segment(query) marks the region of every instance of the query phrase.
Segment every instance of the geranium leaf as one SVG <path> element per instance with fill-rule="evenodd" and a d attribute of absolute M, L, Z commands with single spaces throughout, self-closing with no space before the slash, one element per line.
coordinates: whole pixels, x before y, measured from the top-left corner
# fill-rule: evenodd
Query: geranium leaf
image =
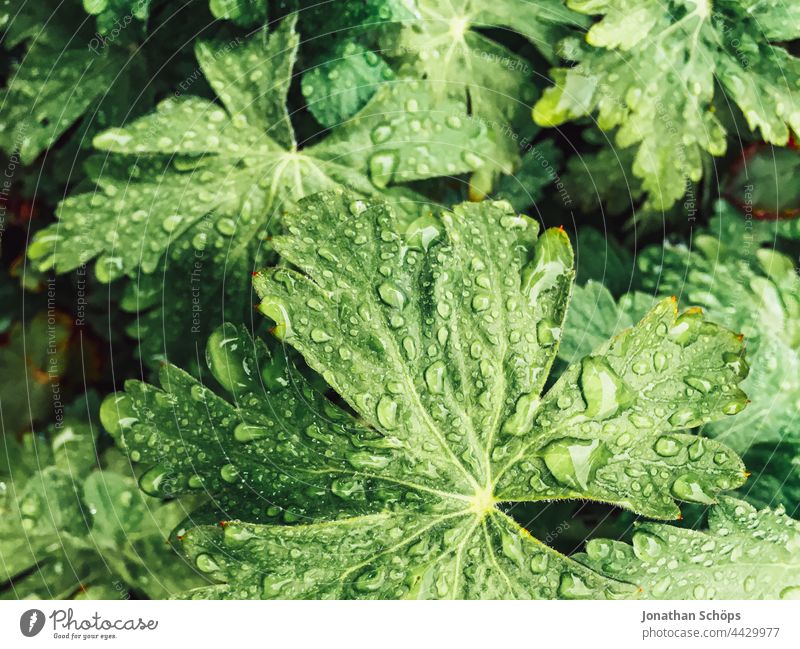
<path fill-rule="evenodd" d="M 592 540 L 587 545 L 587 553 L 576 558 L 609 577 L 640 585 L 642 598 L 677 600 L 696 599 L 797 599 L 800 580 L 800 523 L 786 516 L 783 509 L 757 511 L 751 505 L 726 496 L 710 511 L 708 531 L 684 529 L 651 523 L 638 524 L 634 533 L 632 546 L 618 541 Z M 709 571 L 718 576 L 712 580 L 708 579 Z"/>
<path fill-rule="evenodd" d="M 796 38 L 800 33 L 797 21 L 790 20 L 795 10 L 777 2 L 762 3 L 700 0 L 690 3 L 675 0 L 671 2 L 619 0 L 569 0 L 568 6 L 579 12 L 600 17 L 587 32 L 585 45 L 570 39 L 561 46 L 564 56 L 577 62 L 573 67 L 552 70 L 555 87 L 548 89 L 533 110 L 534 120 L 542 126 L 553 126 L 596 112 L 599 126 L 605 130 L 617 129 L 616 141 L 621 147 L 638 146 L 632 172 L 641 179 L 652 204 L 665 210 L 686 193 L 687 183 L 701 179 L 703 152 L 721 156 L 726 150 L 726 130 L 711 109 L 715 93 L 721 91 L 742 110 L 751 130 L 758 130 L 765 141 L 779 145 L 788 144 L 789 130 L 800 131 L 800 114 L 792 107 L 797 105 L 800 60 L 774 42 Z M 771 28 L 765 29 L 758 17 L 769 14 Z M 781 29 L 775 28 L 781 15 L 786 19 Z"/>
<path fill-rule="evenodd" d="M 691 311 L 679 316 L 670 300 L 660 303 L 641 322 L 575 365 L 544 396 L 540 396 L 556 354 L 573 278 L 571 247 L 563 230 L 544 231 L 504 202 L 469 204 L 404 225 L 390 205 L 334 191 L 311 197 L 283 219 L 286 234 L 274 237 L 273 245 L 289 265 L 263 271 L 254 279 L 263 311 L 274 323 L 274 334 L 301 354 L 357 415 L 308 390 L 289 370 L 276 381 L 262 347 L 234 329 L 222 329 L 209 344 L 209 360 L 216 378 L 232 396 L 224 401 L 175 368 L 164 368 L 161 391 L 135 382 L 104 404 L 104 422 L 124 443 L 132 458 L 152 465 L 143 487 L 165 494 L 206 488 L 237 516 L 219 529 L 201 527 L 188 530 L 183 542 L 199 567 L 228 585 L 195 593 L 202 597 L 600 597 L 619 592 L 614 582 L 602 582 L 529 536 L 500 509 L 499 503 L 579 497 L 620 504 L 639 512 L 667 518 L 679 515 L 674 499 L 713 503 L 716 491 L 735 487 L 745 478 L 739 458 L 720 444 L 673 432 L 741 410 L 745 398 L 735 385 L 744 378 L 740 339 Z M 241 514 L 235 503 L 246 490 L 259 494 L 252 511 Z M 263 525 L 259 520 L 278 513 L 293 526 Z M 689 377 L 703 388 L 686 391 Z"/>

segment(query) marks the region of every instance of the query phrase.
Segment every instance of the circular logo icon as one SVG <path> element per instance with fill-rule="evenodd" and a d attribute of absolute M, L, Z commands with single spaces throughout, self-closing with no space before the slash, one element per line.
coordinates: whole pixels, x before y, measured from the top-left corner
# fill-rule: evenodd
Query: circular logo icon
<path fill-rule="evenodd" d="M 40 633 L 44 626 L 45 622 L 45 615 L 41 610 L 35 609 L 31 609 L 24 612 L 20 619 L 20 629 L 23 635 L 27 637 L 32 637 Z"/>

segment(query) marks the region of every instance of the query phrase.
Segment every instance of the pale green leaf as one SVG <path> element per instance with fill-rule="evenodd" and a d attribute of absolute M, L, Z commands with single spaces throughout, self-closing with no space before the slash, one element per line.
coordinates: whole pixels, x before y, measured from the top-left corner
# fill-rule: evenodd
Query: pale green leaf
<path fill-rule="evenodd" d="M 174 504 L 163 505 L 141 493 L 131 475 L 111 470 L 97 470 L 95 430 L 85 422 L 66 417 L 58 427 L 52 425 L 46 437 L 27 434 L 19 445 L 12 437 L 0 436 L 0 599 L 46 598 L 61 599 L 79 596 L 84 590 L 99 586 L 98 597 L 109 583 L 113 586 L 116 598 L 128 597 L 131 591 L 159 599 L 202 583 L 166 543 L 166 536 L 186 513 Z"/>
<path fill-rule="evenodd" d="M 793 11 L 776 9 L 776 3 L 758 7 L 732 0 L 694 2 L 645 0 L 571 0 L 566 4 L 578 12 L 601 17 L 586 33 L 587 46 L 569 40 L 562 45 L 563 54 L 577 63 L 572 67 L 552 70 L 555 87 L 548 89 L 533 110 L 534 120 L 542 126 L 555 126 L 583 116 L 597 114 L 598 125 L 604 130 L 617 129 L 616 142 L 622 147 L 637 146 L 633 168 L 654 207 L 668 208 L 684 195 L 688 184 L 701 179 L 703 151 L 718 156 L 726 153 L 726 131 L 711 109 L 715 93 L 722 88 L 726 98 L 740 106 L 749 126 L 771 144 L 786 145 L 790 130 L 800 131 L 800 114 L 797 110 L 800 60 L 772 41 L 798 36 L 797 23 L 788 23 L 785 30 L 774 29 L 779 15 Z M 771 14 L 768 30 L 761 25 L 759 18 Z"/>
<path fill-rule="evenodd" d="M 707 532 L 651 523 L 638 523 L 631 545 L 611 540 L 593 540 L 588 543 L 586 554 L 576 558 L 611 578 L 623 580 L 640 586 L 642 598 L 674 600 L 696 599 L 735 600 L 768 599 L 796 599 L 800 593 L 800 523 L 786 516 L 783 509 L 757 511 L 752 506 L 732 498 L 725 498 L 710 511 Z"/>

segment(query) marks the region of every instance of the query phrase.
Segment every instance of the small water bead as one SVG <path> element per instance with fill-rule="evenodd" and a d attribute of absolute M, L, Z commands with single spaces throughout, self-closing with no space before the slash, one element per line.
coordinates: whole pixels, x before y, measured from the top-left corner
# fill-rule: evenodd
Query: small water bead
<path fill-rule="evenodd" d="M 634 533 L 632 541 L 635 554 L 641 560 L 649 562 L 654 562 L 661 558 L 665 552 L 667 546 L 664 540 L 654 534 L 644 531 L 639 530 Z"/>
<path fill-rule="evenodd" d="M 220 470 L 220 475 L 222 479 L 226 482 L 231 483 L 235 483 L 239 476 L 239 472 L 235 465 L 229 463 L 224 465 Z"/>
<path fill-rule="evenodd" d="M 331 491 L 337 496 L 345 500 L 364 499 L 364 486 L 362 481 L 353 477 L 347 477 L 345 478 L 338 478 L 332 481 L 331 486 Z"/>
<path fill-rule="evenodd" d="M 311 340 L 316 343 L 321 343 L 326 342 L 331 340 L 331 336 L 327 332 L 322 329 L 318 328 L 311 329 L 310 336 Z"/>
<path fill-rule="evenodd" d="M 444 390 L 444 379 L 446 371 L 446 366 L 440 359 L 429 366 L 425 371 L 425 381 L 428 388 L 433 394 L 441 394 Z"/>
<path fill-rule="evenodd" d="M 696 440 L 689 446 L 688 453 L 689 459 L 693 461 L 697 461 L 704 455 L 705 451 L 705 443 L 701 437 Z"/>
<path fill-rule="evenodd" d="M 271 319 L 276 323 L 274 334 L 279 338 L 283 338 L 292 335 L 293 331 L 291 321 L 288 310 L 285 304 L 277 298 L 266 296 L 261 302 L 258 309 L 266 316 Z"/>
<path fill-rule="evenodd" d="M 611 455 L 607 447 L 598 440 L 585 440 L 567 437 L 550 443 L 542 450 L 542 457 L 548 470 L 559 483 L 573 489 L 585 490 L 594 479 L 597 471 L 608 463 Z"/>
<path fill-rule="evenodd" d="M 800 585 L 796 586 L 792 586 L 785 588 L 781 591 L 779 595 L 780 599 L 785 600 L 800 600 Z"/>
<path fill-rule="evenodd" d="M 581 384 L 581 390 L 587 405 L 586 416 L 593 419 L 604 419 L 612 416 L 631 402 L 634 396 L 630 390 L 624 382 L 603 357 L 587 357 L 582 361 Z"/>
<path fill-rule="evenodd" d="M 389 152 L 378 152 L 371 156 L 368 163 L 368 167 L 371 180 L 378 188 L 383 188 L 387 186 L 392 178 L 398 165 L 399 160 L 396 154 Z"/>
<path fill-rule="evenodd" d="M 219 219 L 216 223 L 216 228 L 219 233 L 225 236 L 231 236 L 235 233 L 236 229 L 236 223 L 232 218 L 224 217 Z"/>
<path fill-rule="evenodd" d="M 382 396 L 377 405 L 376 411 L 378 422 L 384 427 L 388 429 L 396 428 L 397 424 L 397 417 L 398 405 L 396 401 L 387 395 Z"/>
<path fill-rule="evenodd" d="M 557 591 L 558 596 L 564 599 L 584 599 L 592 597 L 595 593 L 594 590 L 587 586 L 583 579 L 579 576 L 573 573 L 566 572 L 561 575 Z"/>
<path fill-rule="evenodd" d="M 161 491 L 170 476 L 170 470 L 157 464 L 148 470 L 139 477 L 139 486 L 146 494 L 157 497 L 165 494 Z"/>
<path fill-rule="evenodd" d="M 477 169 L 483 165 L 483 160 L 480 156 L 475 153 L 471 151 L 464 151 L 461 155 L 463 162 L 471 169 Z"/>
<path fill-rule="evenodd" d="M 487 310 L 491 305 L 491 298 L 490 294 L 482 292 L 478 292 L 473 296 L 471 303 L 472 309 L 477 312 L 482 312 Z"/>
<path fill-rule="evenodd" d="M 391 282 L 384 282 L 378 286 L 378 293 L 382 301 L 387 305 L 400 310 L 404 308 L 406 300 L 406 296 L 402 290 Z"/>
<path fill-rule="evenodd" d="M 373 453 L 366 451 L 359 451 L 347 454 L 346 459 L 355 469 L 365 471 L 377 471 L 385 469 L 389 465 L 391 458 L 386 456 Z"/>
<path fill-rule="evenodd" d="M 702 415 L 691 408 L 681 408 L 669 416 L 668 420 L 671 425 L 681 428 L 692 428 L 702 423 Z"/>
<path fill-rule="evenodd" d="M 705 492 L 699 478 L 693 474 L 687 474 L 677 478 L 673 483 L 671 489 L 671 493 L 677 498 L 681 500 L 703 504 L 714 504 L 715 500 Z"/>
<path fill-rule="evenodd" d="M 270 430 L 262 426 L 253 425 L 242 422 L 234 428 L 234 439 L 244 443 L 259 439 L 266 437 L 270 434 Z"/>
<path fill-rule="evenodd" d="M 208 553 L 201 553 L 196 557 L 195 562 L 196 567 L 202 572 L 207 573 L 218 571 L 220 567 L 216 561 Z"/>
<path fill-rule="evenodd" d="M 657 439 L 654 445 L 654 449 L 657 454 L 663 457 L 671 457 L 677 455 L 683 447 L 680 441 L 675 437 L 668 435 L 664 435 Z"/>

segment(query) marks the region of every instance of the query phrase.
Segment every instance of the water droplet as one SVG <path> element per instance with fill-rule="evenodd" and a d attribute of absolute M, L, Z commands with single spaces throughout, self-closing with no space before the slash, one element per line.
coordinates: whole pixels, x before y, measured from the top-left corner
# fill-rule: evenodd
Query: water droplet
<path fill-rule="evenodd" d="M 223 217 L 218 220 L 216 224 L 216 228 L 221 235 L 227 236 L 231 236 L 235 233 L 236 229 L 236 224 L 234 220 L 227 217 Z"/>
<path fill-rule="evenodd" d="M 429 366 L 425 371 L 425 382 L 431 392 L 435 394 L 441 394 L 444 390 L 444 378 L 446 370 L 445 364 L 440 359 Z"/>
<path fill-rule="evenodd" d="M 398 405 L 391 397 L 384 395 L 379 401 L 376 409 L 378 421 L 384 428 L 389 429 L 396 427 L 397 423 L 397 415 Z"/>
<path fill-rule="evenodd" d="M 779 595 L 781 600 L 796 600 L 800 599 L 800 586 L 792 586 L 782 589 Z"/>
<path fill-rule="evenodd" d="M 166 217 L 162 222 L 162 227 L 167 233 L 171 233 L 176 230 L 182 221 L 183 217 L 177 214 L 173 214 Z"/>
<path fill-rule="evenodd" d="M 220 567 L 210 555 L 206 553 L 202 553 L 196 557 L 195 562 L 196 567 L 201 571 L 205 573 L 209 573 L 214 572 L 220 569 Z"/>
<path fill-rule="evenodd" d="M 668 420 L 671 425 L 680 428 L 692 428 L 702 423 L 702 418 L 691 408 L 686 407 L 678 410 L 671 415 Z"/>
<path fill-rule="evenodd" d="M 633 401 L 634 395 L 603 357 L 588 357 L 583 360 L 581 376 L 581 389 L 587 405 L 586 416 L 593 419 L 604 419 L 612 416 Z"/>
<path fill-rule="evenodd" d="M 698 477 L 693 474 L 687 474 L 677 478 L 673 483 L 671 489 L 672 494 L 677 498 L 689 502 L 694 502 L 704 504 L 712 504 L 715 502 L 713 498 L 706 494 Z"/>
<path fill-rule="evenodd" d="M 525 555 L 522 548 L 522 543 L 520 537 L 506 533 L 502 535 L 501 546 L 503 553 L 507 557 L 521 568 L 523 567 L 525 560 Z"/>
<path fill-rule="evenodd" d="M 534 415 L 540 404 L 538 396 L 532 393 L 521 395 L 517 401 L 514 412 L 504 423 L 502 429 L 503 433 L 509 435 L 522 435 L 530 431 L 533 421 Z"/>
<path fill-rule="evenodd" d="M 331 337 L 328 333 L 323 330 L 319 328 L 315 328 L 310 332 L 310 336 L 313 342 L 320 343 L 330 341 Z"/>
<path fill-rule="evenodd" d="M 346 456 L 349 463 L 355 468 L 359 470 L 381 470 L 387 467 L 390 461 L 389 457 L 383 455 L 379 455 L 366 451 L 353 452 Z"/>
<path fill-rule="evenodd" d="M 355 589 L 364 592 L 373 592 L 379 590 L 383 585 L 386 579 L 386 572 L 383 566 L 367 570 L 357 577 L 354 583 Z"/>
<path fill-rule="evenodd" d="M 368 165 L 370 177 L 373 183 L 379 188 L 383 188 L 387 186 L 392 179 L 398 164 L 398 158 L 393 152 L 379 152 L 374 154 L 370 157 Z"/>
<path fill-rule="evenodd" d="M 331 491 L 337 496 L 346 500 L 359 499 L 363 498 L 364 492 L 363 482 L 353 477 L 346 477 L 344 478 L 338 478 L 332 481 L 331 486 Z"/>
<path fill-rule="evenodd" d="M 158 497 L 166 495 L 161 491 L 165 481 L 169 478 L 170 474 L 169 470 L 164 466 L 156 465 L 146 471 L 139 479 L 139 485 L 142 491 L 149 495 Z"/>
<path fill-rule="evenodd" d="M 263 298 L 259 306 L 260 311 L 275 322 L 274 334 L 281 339 L 291 335 L 293 332 L 288 311 L 285 304 L 277 298 L 268 296 Z"/>
<path fill-rule="evenodd" d="M 594 591 L 586 585 L 584 581 L 576 573 L 562 573 L 557 591 L 558 596 L 565 599 L 578 599 L 589 598 L 594 595 Z"/>
<path fill-rule="evenodd" d="M 477 292 L 474 296 L 471 303 L 472 309 L 477 312 L 481 312 L 486 310 L 490 307 L 491 303 L 491 298 L 490 294 L 482 292 Z"/>
<path fill-rule="evenodd" d="M 238 478 L 239 474 L 238 470 L 234 465 L 229 463 L 224 465 L 220 470 L 220 475 L 223 480 L 229 483 L 234 483 Z"/>
<path fill-rule="evenodd" d="M 706 394 L 710 391 L 712 387 L 712 382 L 702 377 L 696 376 L 688 376 L 683 380 L 688 386 L 702 393 L 702 394 Z"/>
<path fill-rule="evenodd" d="M 407 245 L 411 248 L 415 250 L 427 251 L 429 247 L 434 241 L 440 237 L 442 233 L 441 224 L 438 219 L 431 215 L 427 215 L 416 219 L 408 228 L 406 232 Z"/>
<path fill-rule="evenodd" d="M 530 560 L 530 569 L 533 573 L 538 574 L 543 573 L 547 569 L 548 561 L 548 555 L 544 552 L 540 552 L 532 557 Z"/>
<path fill-rule="evenodd" d="M 372 130 L 371 135 L 372 142 L 375 144 L 379 144 L 385 142 L 391 137 L 392 133 L 392 127 L 387 124 L 383 124 L 377 126 Z"/>
<path fill-rule="evenodd" d="M 542 456 L 549 471 L 558 482 L 573 489 L 586 490 L 590 482 L 594 479 L 596 472 L 608 462 L 610 454 L 606 446 L 598 440 L 585 440 L 567 437 L 550 443 L 542 450 Z"/>
<path fill-rule="evenodd" d="M 469 169 L 473 170 L 477 169 L 483 165 L 483 159 L 475 153 L 470 151 L 464 151 L 461 156 L 462 159 Z"/>
<path fill-rule="evenodd" d="M 664 435 L 657 439 L 654 445 L 654 449 L 657 454 L 664 457 L 671 457 L 677 455 L 680 451 L 682 447 L 681 443 L 674 436 Z"/>
<path fill-rule="evenodd" d="M 636 556 L 643 561 L 650 562 L 656 562 L 662 555 L 666 547 L 666 543 L 659 537 L 653 534 L 643 531 L 636 531 L 633 536 L 632 543 Z"/>
<path fill-rule="evenodd" d="M 247 442 L 265 437 L 270 433 L 269 429 L 259 426 L 248 424 L 242 422 L 234 428 L 234 438 L 240 442 Z"/>
<path fill-rule="evenodd" d="M 697 461 L 701 458 L 705 451 L 705 444 L 703 439 L 699 438 L 689 446 L 688 453 L 689 459 L 693 461 Z"/>
<path fill-rule="evenodd" d="M 395 285 L 389 282 L 383 282 L 378 288 L 379 295 L 383 302 L 389 306 L 402 310 L 405 305 L 406 297 L 402 290 Z"/>

